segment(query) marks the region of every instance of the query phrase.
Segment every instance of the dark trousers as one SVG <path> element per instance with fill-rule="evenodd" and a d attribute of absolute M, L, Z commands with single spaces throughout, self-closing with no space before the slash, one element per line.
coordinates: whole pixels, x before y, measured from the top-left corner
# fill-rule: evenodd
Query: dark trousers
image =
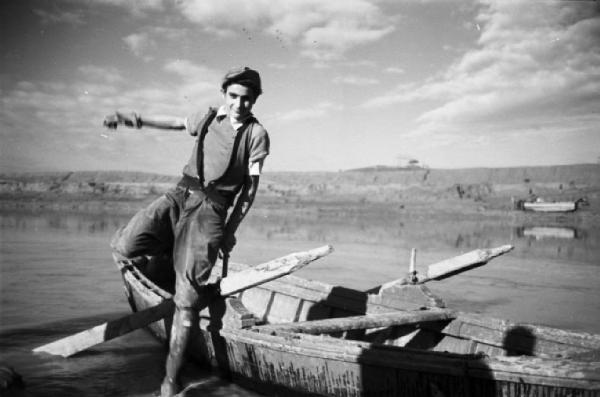
<path fill-rule="evenodd" d="M 112 247 L 119 253 L 128 258 L 144 255 L 154 256 L 172 252 L 176 276 L 175 303 L 179 308 L 194 308 L 198 303 L 203 291 L 202 287 L 208 278 L 216 260 L 223 235 L 227 209 L 207 199 L 202 192 L 194 191 L 178 186 L 153 202 L 146 208 L 138 212 L 127 225 L 118 231 L 112 241 Z"/>

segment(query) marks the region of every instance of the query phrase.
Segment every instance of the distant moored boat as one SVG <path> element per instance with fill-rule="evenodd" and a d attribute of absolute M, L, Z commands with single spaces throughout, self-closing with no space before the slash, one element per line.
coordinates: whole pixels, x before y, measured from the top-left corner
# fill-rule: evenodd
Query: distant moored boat
<path fill-rule="evenodd" d="M 577 210 L 582 203 L 587 203 L 586 199 L 580 199 L 573 201 L 561 201 L 549 202 L 542 200 L 538 198 L 534 201 L 518 200 L 516 203 L 516 208 L 522 210 L 526 211 L 541 212 L 573 212 Z"/>

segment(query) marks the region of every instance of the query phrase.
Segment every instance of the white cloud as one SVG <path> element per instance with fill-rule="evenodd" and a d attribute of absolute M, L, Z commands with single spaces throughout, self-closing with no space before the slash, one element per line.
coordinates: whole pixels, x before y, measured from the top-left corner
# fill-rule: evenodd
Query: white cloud
<path fill-rule="evenodd" d="M 83 25 L 85 22 L 82 12 L 75 10 L 71 11 L 57 10 L 52 11 L 40 9 L 34 9 L 33 12 L 40 17 L 42 24 L 56 24 L 63 23 L 71 25 Z"/>
<path fill-rule="evenodd" d="M 322 60 L 326 60 L 337 59 L 342 54 L 349 49 L 356 46 L 376 41 L 389 34 L 395 29 L 391 26 L 380 28 L 361 26 L 360 20 L 344 20 L 340 21 L 334 20 L 328 22 L 323 26 L 316 26 L 312 27 L 303 35 L 302 42 L 304 49 L 302 53 L 311 58 Z"/>
<path fill-rule="evenodd" d="M 167 2 L 166 0 L 85 0 L 86 3 L 91 4 L 102 4 L 116 6 L 121 7 L 127 9 L 131 12 L 136 15 L 143 15 L 144 12 L 149 11 L 159 11 L 164 10 Z"/>
<path fill-rule="evenodd" d="M 325 116 L 331 112 L 342 110 L 342 106 L 329 102 L 321 102 L 310 107 L 301 109 L 297 109 L 284 113 L 278 113 L 273 116 L 267 118 L 275 121 L 290 122 L 301 120 L 307 120 L 320 118 Z"/>
<path fill-rule="evenodd" d="M 163 68 L 173 74 L 173 79 L 142 84 L 138 84 L 137 80 L 127 79 L 118 69 L 87 65 L 81 66 L 68 82 L 54 81 L 45 82 L 33 81 L 23 81 L 16 83 L 12 89 L 3 91 L 0 103 L 0 134 L 5 150 L 11 152 L 11 157 L 1 158 L 0 169 L 22 171 L 46 166 L 83 169 L 122 167 L 125 161 L 159 172 L 176 172 L 172 159 L 188 156 L 189 137 L 184 134 L 172 134 L 161 144 L 161 134 L 146 133 L 143 139 L 128 129 L 120 129 L 118 134 L 108 133 L 102 126 L 103 118 L 115 110 L 136 111 L 142 114 L 184 116 L 193 111 L 203 111 L 219 99 L 219 74 L 211 69 L 185 61 L 167 61 Z M 171 153 L 167 159 L 162 152 Z"/>
<path fill-rule="evenodd" d="M 405 72 L 405 70 L 401 68 L 397 67 L 387 67 L 384 71 L 388 73 L 397 74 L 404 74 Z"/>
<path fill-rule="evenodd" d="M 591 129 L 590 121 L 598 123 L 597 111 L 600 107 L 600 39 L 600 15 L 596 4 L 584 2 L 536 2 L 490 1 L 483 4 L 477 19 L 481 29 L 478 47 L 469 51 L 444 73 L 423 83 L 402 84 L 391 92 L 365 102 L 364 107 L 372 107 L 417 101 L 430 105 L 430 109 L 420 116 L 417 132 L 443 132 L 462 135 L 471 132 L 475 134 L 502 132 L 510 130 L 534 131 L 538 128 L 562 128 L 566 133 L 576 124 L 582 129 Z"/>
<path fill-rule="evenodd" d="M 337 76 L 331 81 L 336 84 L 342 84 L 349 85 L 362 86 L 375 85 L 379 83 L 379 80 L 372 78 L 353 75 L 349 75 L 345 76 Z"/>
<path fill-rule="evenodd" d="M 145 53 L 149 48 L 154 46 L 154 42 L 152 41 L 147 33 L 134 33 L 123 38 L 123 40 L 127 45 L 132 52 L 137 56 L 143 58 L 145 57 Z"/>
<path fill-rule="evenodd" d="M 143 27 L 139 32 L 133 33 L 123 38 L 123 40 L 134 54 L 146 61 L 153 59 L 152 52 L 156 50 L 167 41 L 180 43 L 185 37 L 186 34 L 184 29 L 159 26 L 152 26 L 150 27 Z"/>
<path fill-rule="evenodd" d="M 377 66 L 377 64 L 375 61 L 368 59 L 355 59 L 353 60 L 345 60 L 341 61 L 339 66 L 350 67 L 362 67 L 373 68 Z"/>
<path fill-rule="evenodd" d="M 284 70 L 289 68 L 290 67 L 288 64 L 282 63 L 271 62 L 271 63 L 266 64 L 270 67 L 274 69 Z"/>
<path fill-rule="evenodd" d="M 204 66 L 195 64 L 188 60 L 179 59 L 175 60 L 170 60 L 166 62 L 164 69 L 169 72 L 179 76 L 184 83 L 179 86 L 175 91 L 180 98 L 195 102 L 196 98 L 209 97 L 215 97 L 220 91 L 220 85 L 222 73 Z"/>
<path fill-rule="evenodd" d="M 210 80 L 215 78 L 219 75 L 215 71 L 207 67 L 200 65 L 198 65 L 186 59 L 176 59 L 174 60 L 170 60 L 166 62 L 164 68 L 168 71 L 176 74 L 187 80 L 194 79 L 201 79 Z"/>
<path fill-rule="evenodd" d="M 284 42 L 293 42 L 301 45 L 301 54 L 316 60 L 328 60 L 340 58 L 349 48 L 379 40 L 394 30 L 392 20 L 383 13 L 375 2 L 364 0 L 291 0 L 283 2 L 273 2 L 269 0 L 256 0 L 251 2 L 242 0 L 182 0 L 177 4 L 182 14 L 208 32 L 233 35 L 250 35 L 255 31 L 268 34 Z"/>
<path fill-rule="evenodd" d="M 124 79 L 122 75 L 118 69 L 114 67 L 101 67 L 94 65 L 83 65 L 78 68 L 78 70 L 85 78 L 106 83 L 118 83 L 123 81 Z"/>
<path fill-rule="evenodd" d="M 208 68 L 185 61 L 170 61 L 165 64 L 165 70 L 172 72 L 179 77 L 179 82 L 156 82 L 150 85 L 139 85 L 134 81 L 126 80 L 117 69 L 86 65 L 79 67 L 79 75 L 67 84 L 59 82 L 40 82 L 22 81 L 17 83 L 14 89 L 3 92 L 2 103 L 2 121 L 24 119 L 57 129 L 62 134 L 79 134 L 81 130 L 100 123 L 105 113 L 118 109 L 125 111 L 133 110 L 178 116 L 185 115 L 180 113 L 193 110 L 197 106 L 206 107 L 218 94 L 218 82 L 217 73 Z"/>

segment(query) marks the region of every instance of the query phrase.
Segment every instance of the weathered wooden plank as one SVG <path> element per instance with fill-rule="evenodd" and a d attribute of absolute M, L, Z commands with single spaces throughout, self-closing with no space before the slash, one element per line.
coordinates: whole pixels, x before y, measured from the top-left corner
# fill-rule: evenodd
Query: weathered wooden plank
<path fill-rule="evenodd" d="M 600 348 L 600 339 L 595 335 L 567 331 L 528 324 L 520 324 L 504 320 L 489 318 L 484 318 L 464 313 L 457 313 L 457 319 L 452 321 L 439 332 L 464 339 L 468 339 L 503 349 L 510 353 L 516 352 L 520 354 L 535 355 L 566 356 Z"/>
<path fill-rule="evenodd" d="M 127 279 L 131 284 L 135 284 L 137 290 L 141 293 L 151 295 L 155 295 L 163 299 L 171 299 L 173 295 L 161 288 L 156 284 L 145 276 L 137 267 L 133 265 L 129 265 L 127 268 L 128 272 L 123 272 L 123 268 L 120 268 L 122 272 L 123 277 Z M 118 259 L 114 258 L 115 262 Z M 123 262 L 124 264 L 129 262 Z"/>
<path fill-rule="evenodd" d="M 306 290 L 323 295 L 329 294 L 333 286 L 325 283 L 314 280 L 310 280 L 292 275 L 288 275 L 276 280 L 271 281 L 262 285 L 261 288 L 274 289 L 278 289 L 280 284 L 284 284 L 286 288 L 296 288 L 302 290 Z M 249 265 L 238 263 L 231 263 L 230 261 L 229 266 L 230 271 L 238 272 L 250 268 Z M 220 275 L 220 264 L 217 264 L 212 272 Z"/>
<path fill-rule="evenodd" d="M 521 356 L 517 357 L 495 357 L 490 359 L 470 361 L 467 364 L 470 376 L 492 378 L 496 380 L 513 382 L 545 385 L 570 388 L 585 388 L 593 390 L 600 390 L 600 363 L 586 363 L 567 360 L 544 359 L 535 357 Z"/>
<path fill-rule="evenodd" d="M 108 322 L 40 347 L 34 349 L 33 352 L 43 352 L 68 357 L 76 353 L 98 344 L 115 338 L 148 325 L 163 318 L 173 311 L 173 301 L 166 301 L 157 306 Z M 241 272 L 233 274 L 221 280 L 219 284 L 219 291 L 222 296 L 227 296 L 283 276 L 304 267 L 313 261 L 329 254 L 334 249 L 330 246 L 324 246 L 312 250 L 295 253 L 261 264 Z M 205 306 L 209 303 L 207 299 L 198 306 Z"/>
<path fill-rule="evenodd" d="M 392 284 L 380 289 L 378 294 L 374 295 L 369 295 L 369 303 L 381 305 L 381 311 L 387 311 L 391 308 L 398 310 L 415 310 L 424 307 L 445 307 L 443 300 L 434 294 L 423 284 L 414 285 L 410 284 Z M 378 312 L 378 307 L 369 308 L 369 312 Z"/>
<path fill-rule="evenodd" d="M 271 282 L 260 287 L 262 288 L 286 295 L 293 296 L 308 301 L 325 304 L 329 306 L 344 309 L 354 313 L 364 314 L 366 310 L 367 306 L 368 297 L 366 293 L 341 287 L 333 287 L 325 292 L 286 283 L 284 279 L 284 281 Z"/>
<path fill-rule="evenodd" d="M 316 281 L 308 280 L 293 276 L 286 276 L 262 285 L 254 289 L 263 289 L 291 296 L 295 296 L 306 301 L 329 306 L 345 310 L 354 314 L 385 312 L 395 309 L 413 310 L 423 306 L 444 306 L 440 299 L 427 290 L 427 299 L 418 303 L 409 303 L 406 296 L 394 296 L 390 295 L 383 297 L 339 286 L 333 286 Z M 245 269 L 246 265 L 233 264 L 234 270 Z M 251 305 L 248 300 L 243 299 L 246 305 Z"/>
<path fill-rule="evenodd" d="M 460 363 L 464 362 L 465 357 L 457 355 L 421 351 L 390 346 L 385 346 L 318 335 L 281 333 L 276 336 L 265 333 L 241 333 L 234 330 L 223 330 L 222 334 L 226 339 L 253 345 L 257 350 L 270 349 L 296 355 L 306 355 L 318 357 L 329 360 L 334 360 L 350 362 L 358 362 L 387 367 L 421 371 L 432 371 L 438 373 L 464 374 L 464 368 Z"/>
<path fill-rule="evenodd" d="M 280 293 L 274 293 L 273 300 L 267 318 L 267 323 L 286 322 L 294 322 L 297 318 L 300 301 L 298 298 Z"/>
<path fill-rule="evenodd" d="M 303 300 L 301 310 L 297 321 L 308 321 L 313 320 L 330 318 L 333 308 L 330 306 L 322 302 L 316 302 L 305 300 Z"/>
<path fill-rule="evenodd" d="M 231 295 L 243 290 L 250 288 L 281 277 L 286 274 L 299 270 L 312 262 L 329 254 L 333 251 L 333 247 L 329 245 L 314 249 L 295 253 L 255 266 L 244 271 L 224 278 L 219 282 L 219 287 L 221 295 Z"/>
<path fill-rule="evenodd" d="M 269 290 L 255 287 L 251 289 L 244 291 L 240 299 L 246 308 L 262 321 L 266 321 L 267 313 L 270 309 L 270 303 L 273 297 L 274 293 Z"/>
<path fill-rule="evenodd" d="M 506 245 L 498 247 L 485 249 L 477 249 L 469 252 L 428 266 L 426 273 L 424 275 L 415 270 L 413 262 L 408 275 L 402 278 L 383 284 L 379 287 L 374 288 L 369 292 L 377 293 L 394 286 L 419 283 L 425 283 L 432 280 L 440 280 L 486 264 L 490 260 L 511 251 L 514 247 L 510 245 Z"/>
<path fill-rule="evenodd" d="M 444 310 L 428 310 L 426 311 L 404 312 L 396 312 L 358 316 L 336 318 L 293 323 L 265 325 L 254 328 L 260 332 L 275 333 L 282 331 L 285 332 L 297 332 L 309 334 L 322 334 L 361 329 L 368 329 L 420 323 L 423 322 L 449 320 L 455 317 L 452 312 Z"/>
<path fill-rule="evenodd" d="M 139 289 L 143 284 L 139 282 L 129 284 L 129 292 L 131 295 L 131 300 L 133 302 L 133 310 L 138 312 L 156 306 L 165 300 L 161 296 L 143 288 Z M 172 316 L 169 312 L 163 319 L 150 324 L 149 327 L 157 336 L 163 340 L 167 340 L 168 336 L 167 330 L 170 329 Z M 136 278 L 134 274 L 128 272 L 124 275 Z"/>
<path fill-rule="evenodd" d="M 238 329 L 247 328 L 256 325 L 256 319 L 252 313 L 246 308 L 238 298 L 232 297 L 227 297 L 223 302 L 217 301 L 218 304 L 212 304 L 208 307 L 200 314 L 199 323 L 199 328 L 213 330 L 220 329 L 221 327 Z M 224 302 L 224 307 L 222 306 Z"/>
<path fill-rule="evenodd" d="M 579 346 L 591 349 L 600 349 L 600 335 L 554 328 L 531 324 L 520 324 L 509 320 L 480 316 L 470 313 L 460 312 L 457 317 L 463 322 L 477 325 L 505 332 L 516 327 L 523 327 L 532 331 L 536 338 L 575 346 Z"/>
<path fill-rule="evenodd" d="M 95 345 L 112 339 L 148 325 L 163 318 L 173 312 L 174 306 L 173 301 L 169 300 L 162 302 L 158 305 L 102 324 L 48 344 L 33 349 L 34 352 L 43 352 L 68 357 Z"/>
<path fill-rule="evenodd" d="M 428 266 L 426 277 L 418 282 L 425 282 L 431 280 L 439 280 L 453 275 L 485 264 L 490 260 L 498 256 L 511 251 L 514 247 L 511 245 L 505 245 L 500 247 L 485 249 L 477 249 L 462 255 L 439 262 Z"/>
<path fill-rule="evenodd" d="M 440 342 L 431 350 L 441 352 L 447 352 L 461 354 L 472 354 L 476 353 L 475 348 L 478 343 L 471 340 L 465 339 L 461 339 L 450 336 L 444 336 Z"/>
<path fill-rule="evenodd" d="M 473 355 L 461 355 L 446 353 L 421 351 L 391 346 L 385 346 L 338 339 L 325 336 L 286 334 L 275 336 L 264 333 L 236 333 L 225 331 L 225 338 L 253 345 L 257 349 L 270 349 L 298 355 L 308 355 L 330 360 L 337 360 L 409 370 L 459 376 L 465 376 L 468 370 L 470 375 L 509 381 L 538 383 L 551 386 L 567 387 L 600 388 L 600 363 L 586 363 L 567 360 L 546 359 L 531 357 L 499 357 L 489 358 Z"/>

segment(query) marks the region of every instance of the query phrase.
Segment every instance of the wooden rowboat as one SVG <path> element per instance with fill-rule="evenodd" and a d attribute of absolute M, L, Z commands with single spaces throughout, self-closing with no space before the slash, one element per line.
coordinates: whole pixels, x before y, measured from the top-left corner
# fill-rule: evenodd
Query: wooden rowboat
<path fill-rule="evenodd" d="M 209 308 L 201 312 L 189 351 L 194 359 L 218 369 L 238 384 L 269 395 L 302 396 L 422 396 L 600 396 L 600 336 L 502 320 L 446 309 L 444 303 L 423 284 L 429 277 L 419 278 L 413 273 L 411 277 L 389 283 L 365 292 L 308 280 L 292 275 L 246 290 L 234 297 L 215 301 Z M 136 266 L 129 262 L 119 262 L 131 306 L 134 311 L 154 306 L 172 298 L 172 284 L 168 274 L 158 275 L 153 264 Z M 152 333 L 165 341 L 172 320 L 168 317 L 149 326 Z M 229 273 L 248 268 L 241 264 L 229 264 Z M 213 273 L 220 274 L 218 266 Z"/>
<path fill-rule="evenodd" d="M 573 212 L 579 209 L 580 205 L 588 202 L 583 199 L 579 199 L 574 201 L 559 201 L 547 202 L 542 200 L 530 201 L 520 200 L 515 203 L 517 208 L 525 211 L 542 212 Z"/>

